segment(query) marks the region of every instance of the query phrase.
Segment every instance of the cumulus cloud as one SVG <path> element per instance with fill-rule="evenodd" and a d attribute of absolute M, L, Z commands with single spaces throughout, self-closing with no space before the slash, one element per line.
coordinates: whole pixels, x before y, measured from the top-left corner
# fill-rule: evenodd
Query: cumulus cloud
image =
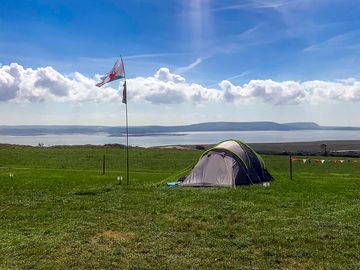
<path fill-rule="evenodd" d="M 291 81 L 277 82 L 270 80 L 252 80 L 245 84 L 241 86 L 237 86 L 233 85 L 230 81 L 224 80 L 219 85 L 223 92 L 225 101 L 231 102 L 244 100 L 248 101 L 252 101 L 259 100 L 265 103 L 269 103 L 275 105 L 298 104 L 302 102 L 307 97 L 306 90 L 297 82 Z"/>
<path fill-rule="evenodd" d="M 147 78 L 139 77 L 128 80 L 129 89 L 132 88 L 128 92 L 130 98 L 132 98 L 137 101 L 145 100 L 155 104 L 159 104 L 163 103 L 168 104 L 174 104 L 186 102 L 199 103 L 210 101 L 216 101 L 221 99 L 221 91 L 216 89 L 210 89 L 194 83 L 188 84 L 185 79 L 179 75 L 171 73 L 168 68 L 162 68 L 157 71 L 155 75 Z"/>
<path fill-rule="evenodd" d="M 253 103 L 258 102 L 276 105 L 292 105 L 304 103 L 317 103 L 325 101 L 360 101 L 360 81 L 353 78 L 333 81 L 310 81 L 300 82 L 294 81 L 252 80 L 242 85 L 235 85 L 228 80 L 222 80 L 216 88 L 205 87 L 199 84 L 187 82 L 185 78 L 180 75 L 172 73 L 168 68 L 160 68 L 153 76 L 132 78 L 127 80 L 128 88 L 128 99 L 138 102 L 147 102 L 155 104 L 177 104 L 187 102 L 195 104 L 210 102 L 241 103 Z M 51 67 L 43 67 L 35 69 L 25 68 L 18 64 L 14 64 L 0 66 L 0 102 L 38 102 L 55 101 L 64 102 L 68 101 L 81 102 L 121 102 L 121 91 L 107 86 L 100 89 L 94 85 L 99 81 L 99 75 L 90 78 L 78 72 L 68 75 L 61 74 Z"/>
<path fill-rule="evenodd" d="M 271 80 L 252 80 L 241 86 L 236 86 L 228 81 L 222 81 L 219 85 L 222 90 L 223 90 L 224 100 L 229 102 L 250 101 L 258 101 L 275 105 L 290 105 L 304 103 L 309 103 L 316 104 L 323 101 L 360 101 L 360 81 L 351 78 L 344 80 L 338 80 L 334 82 L 328 81 L 307 81 L 303 82 L 289 81 L 278 82 Z"/>
<path fill-rule="evenodd" d="M 47 67 L 34 69 L 28 68 L 26 69 L 18 64 L 14 63 L 0 67 L 0 101 L 4 102 L 8 101 L 23 102 L 63 101 L 102 101 L 121 100 L 117 93 L 114 89 L 108 88 L 103 89 L 100 91 L 95 85 L 95 80 L 86 77 L 79 73 L 75 73 L 70 75 L 64 75 L 58 72 L 51 67 Z"/>

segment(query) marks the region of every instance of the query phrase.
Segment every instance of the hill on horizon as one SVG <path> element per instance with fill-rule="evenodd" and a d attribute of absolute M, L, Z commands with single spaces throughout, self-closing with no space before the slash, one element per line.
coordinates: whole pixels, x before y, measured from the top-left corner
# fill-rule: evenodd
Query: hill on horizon
<path fill-rule="evenodd" d="M 280 131 L 303 130 L 360 130 L 360 127 L 321 126 L 314 122 L 298 122 L 284 123 L 282 124 L 270 121 L 259 121 L 255 122 L 206 122 L 187 125 L 169 126 L 154 125 L 142 126 L 129 126 L 129 133 L 134 135 L 139 134 L 155 134 L 162 133 L 185 132 L 218 131 Z M 82 134 L 107 133 L 111 136 L 122 136 L 126 131 L 125 126 L 96 126 L 74 125 L 19 125 L 15 126 L 5 125 L 0 125 L 0 135 L 27 136 L 32 136 L 50 134 Z"/>

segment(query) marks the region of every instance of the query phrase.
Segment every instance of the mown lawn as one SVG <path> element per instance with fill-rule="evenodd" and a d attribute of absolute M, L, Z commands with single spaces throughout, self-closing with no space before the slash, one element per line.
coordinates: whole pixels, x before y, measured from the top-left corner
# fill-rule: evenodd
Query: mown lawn
<path fill-rule="evenodd" d="M 275 179 L 268 189 L 261 185 L 243 186 L 236 188 L 169 188 L 163 183 L 173 180 L 172 175 L 196 162 L 202 151 L 149 149 L 135 148 L 130 150 L 130 186 L 116 184 L 116 176 L 125 174 L 125 158 L 123 149 L 106 147 L 61 147 L 43 148 L 12 146 L 0 146 L 0 269 L 221 269 L 360 269 L 360 163 L 345 162 L 341 164 L 294 164 L 294 179 L 290 181 L 288 175 L 288 157 L 276 156 L 262 156 Z M 102 175 L 102 155 L 106 154 L 106 174 Z M 10 178 L 9 174 L 15 172 L 14 178 Z"/>

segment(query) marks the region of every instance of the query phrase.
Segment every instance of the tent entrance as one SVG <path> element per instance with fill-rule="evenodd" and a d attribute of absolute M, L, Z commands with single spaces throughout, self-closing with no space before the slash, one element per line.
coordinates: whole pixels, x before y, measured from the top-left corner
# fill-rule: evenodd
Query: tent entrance
<path fill-rule="evenodd" d="M 187 177 L 183 183 L 183 185 L 202 186 L 231 186 L 235 185 L 235 181 L 236 175 L 238 171 L 238 165 L 234 158 L 224 152 L 218 152 L 212 151 L 202 158 L 199 162 L 194 168 L 191 174 Z"/>

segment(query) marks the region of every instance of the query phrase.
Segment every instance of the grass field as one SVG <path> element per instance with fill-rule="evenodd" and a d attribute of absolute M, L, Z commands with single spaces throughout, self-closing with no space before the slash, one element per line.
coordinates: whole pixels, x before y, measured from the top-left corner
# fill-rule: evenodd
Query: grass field
<path fill-rule="evenodd" d="M 116 177 L 124 174 L 124 150 L 119 148 L 91 147 L 63 147 L 41 148 L 14 146 L 0 146 L 0 269 L 223 269 L 360 269 L 360 163 L 324 164 L 294 164 L 294 179 L 290 181 L 288 175 L 288 157 L 278 156 L 262 156 L 275 179 L 267 189 L 260 185 L 243 186 L 236 188 L 170 188 L 164 185 L 164 179 L 177 180 L 170 176 L 196 162 L 202 151 L 134 148 L 130 150 L 130 185 L 116 185 Z M 102 175 L 102 154 L 106 155 L 106 174 Z M 15 173 L 13 178 L 8 177 L 10 173 Z"/>

